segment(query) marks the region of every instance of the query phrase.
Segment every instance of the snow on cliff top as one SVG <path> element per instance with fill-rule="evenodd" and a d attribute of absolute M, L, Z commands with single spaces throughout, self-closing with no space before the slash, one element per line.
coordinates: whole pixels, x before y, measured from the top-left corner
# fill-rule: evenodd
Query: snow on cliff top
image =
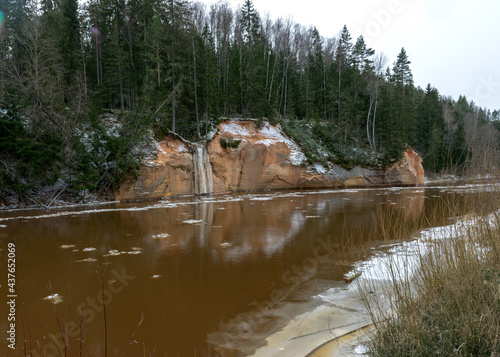
<path fill-rule="evenodd" d="M 262 144 L 267 147 L 279 143 L 283 143 L 287 145 L 290 150 L 290 154 L 287 160 L 293 165 L 299 166 L 307 159 L 298 145 L 289 138 L 284 135 L 280 125 L 273 126 L 266 122 L 264 124 L 260 129 L 256 127 L 249 127 L 238 122 L 231 121 L 229 122 L 221 123 L 219 127 L 222 134 L 226 134 L 242 140 L 253 138 L 257 138 L 255 144 Z"/>

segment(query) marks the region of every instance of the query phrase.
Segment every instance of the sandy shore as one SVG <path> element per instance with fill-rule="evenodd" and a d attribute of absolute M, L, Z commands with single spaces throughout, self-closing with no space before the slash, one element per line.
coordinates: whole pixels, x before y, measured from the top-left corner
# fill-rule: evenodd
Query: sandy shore
<path fill-rule="evenodd" d="M 376 298 L 384 298 L 382 283 L 366 277 L 362 277 L 349 284 L 342 282 L 334 282 L 335 286 L 331 287 L 333 281 L 314 279 L 308 282 L 297 291 L 293 292 L 285 302 L 281 302 L 258 317 L 259 313 L 255 311 L 240 317 L 223 326 L 219 332 L 209 335 L 209 342 L 218 346 L 217 350 L 223 356 L 285 357 L 324 356 L 342 356 L 363 355 L 359 340 L 371 328 L 371 320 L 358 289 L 359 284 L 366 284 L 371 287 L 370 296 Z"/>
<path fill-rule="evenodd" d="M 363 355 L 365 352 L 360 339 L 366 337 L 367 333 L 372 327 L 371 320 L 358 289 L 360 283 L 371 287 L 369 298 L 384 298 L 383 287 L 383 282 L 373 280 L 368 277 L 340 287 L 331 288 L 320 294 L 314 296 L 313 300 L 320 301 L 320 305 L 311 310 L 296 316 L 282 329 L 266 338 L 267 345 L 257 349 L 252 356 L 256 357 L 293 356 L 322 357 Z"/>

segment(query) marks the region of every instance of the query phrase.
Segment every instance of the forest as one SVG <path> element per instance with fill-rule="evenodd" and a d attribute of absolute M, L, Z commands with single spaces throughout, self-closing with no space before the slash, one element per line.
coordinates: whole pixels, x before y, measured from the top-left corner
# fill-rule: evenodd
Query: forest
<path fill-rule="evenodd" d="M 499 147 L 500 111 L 481 108 L 463 96 L 457 100 L 443 96 L 430 84 L 424 89 L 414 85 L 409 54 L 403 48 L 392 65 L 385 55 L 369 48 L 362 37 L 353 39 L 345 25 L 334 38 L 323 38 L 316 28 L 303 26 L 288 18 L 273 19 L 261 16 L 250 0 L 245 0 L 236 11 L 223 1 L 209 7 L 200 3 L 183 0 L 94 0 L 84 3 L 73 0 L 0 0 L 0 197 L 16 197 L 21 201 L 35 197 L 48 187 L 56 193 L 109 192 L 126 179 L 137 175 L 143 142 L 148 135 L 160 138 L 170 131 L 192 141 L 200 141 L 223 117 L 254 118 L 277 123 L 303 147 L 310 163 L 331 161 L 344 165 L 384 166 L 397 160 L 406 146 L 411 146 L 423 157 L 425 170 L 438 173 L 449 172 L 462 173 Z M 118 116 L 120 125 L 111 131 L 103 119 L 107 115 Z M 314 147 L 319 143 L 329 149 L 326 155 Z M 497 163 L 487 162 L 492 169 Z"/>

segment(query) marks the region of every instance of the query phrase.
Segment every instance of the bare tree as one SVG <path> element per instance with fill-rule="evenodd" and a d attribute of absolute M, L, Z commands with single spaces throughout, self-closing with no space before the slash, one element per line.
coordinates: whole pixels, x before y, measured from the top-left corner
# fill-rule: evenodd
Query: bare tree
<path fill-rule="evenodd" d="M 387 56 L 382 53 L 376 55 L 373 61 L 373 70 L 370 74 L 369 81 L 370 101 L 369 108 L 367 116 L 367 121 L 366 125 L 367 135 L 368 142 L 371 150 L 376 151 L 376 138 L 375 134 L 376 118 L 376 114 L 378 103 L 378 97 L 380 86 L 383 81 L 382 77 L 382 73 L 388 61 Z M 371 113 L 373 107 L 373 118 Z"/>

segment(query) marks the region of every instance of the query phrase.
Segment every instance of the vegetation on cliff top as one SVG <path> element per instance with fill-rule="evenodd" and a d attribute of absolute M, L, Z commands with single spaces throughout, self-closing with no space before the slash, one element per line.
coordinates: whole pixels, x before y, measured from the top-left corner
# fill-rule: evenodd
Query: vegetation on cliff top
<path fill-rule="evenodd" d="M 0 34 L 0 197 L 9 202 L 9 197 L 52 199 L 62 192 L 108 191 L 136 173 L 142 144 L 149 133 L 159 136 L 171 130 L 190 140 L 196 140 L 209 131 L 221 116 L 265 117 L 271 120 L 281 119 L 285 130 L 301 144 L 310 162 L 332 160 L 344 165 L 386 163 L 399 158 L 406 144 L 414 147 L 422 156 L 427 170 L 465 169 L 480 150 L 495 150 L 498 144 L 499 111 L 490 112 L 461 97 L 457 101 L 443 97 L 429 84 L 425 90 L 414 86 L 409 58 L 403 48 L 393 66 L 387 66 L 387 59 L 366 46 L 363 37 L 353 40 L 345 26 L 335 38 L 323 38 L 314 27 L 306 28 L 289 20 L 262 18 L 248 0 L 235 12 L 223 1 L 208 8 L 199 3 L 177 0 L 154 1 L 116 0 L 82 3 L 76 1 L 2 0 L 0 6 L 5 15 Z M 109 111 L 118 112 L 120 128 L 112 134 L 100 116 Z M 305 127 L 309 128 L 310 136 L 301 141 Z"/>

